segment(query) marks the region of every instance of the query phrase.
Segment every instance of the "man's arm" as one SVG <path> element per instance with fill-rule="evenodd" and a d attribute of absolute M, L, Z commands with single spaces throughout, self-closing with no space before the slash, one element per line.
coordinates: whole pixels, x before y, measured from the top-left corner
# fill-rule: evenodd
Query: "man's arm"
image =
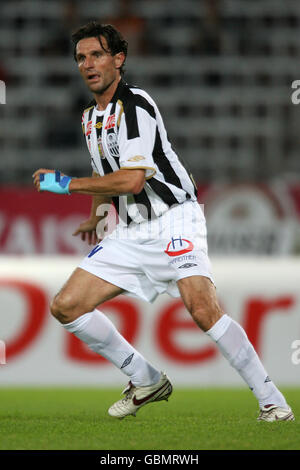
<path fill-rule="evenodd" d="M 81 235 L 82 241 L 86 241 L 90 244 L 95 244 L 99 242 L 103 238 L 104 234 L 97 234 L 96 229 L 98 224 L 102 219 L 106 217 L 109 207 L 111 203 L 111 197 L 105 196 L 94 195 L 92 198 L 92 203 L 89 218 L 85 221 L 80 224 L 73 234 L 73 236 Z M 96 214 L 98 207 L 103 204 L 106 206 L 102 216 Z M 92 172 L 92 177 L 100 177 L 96 172 Z"/>
<path fill-rule="evenodd" d="M 72 179 L 64 176 L 64 179 L 70 180 L 68 183 L 67 192 L 70 193 L 75 192 L 89 195 L 104 196 L 116 196 L 128 194 L 139 194 L 143 189 L 145 181 L 145 169 L 121 169 L 115 172 L 99 177 L 76 178 Z M 53 172 L 55 170 L 38 169 L 33 176 L 35 185 L 38 191 L 40 191 L 40 175 Z M 52 185 L 50 189 L 44 189 L 52 192 L 56 192 L 56 186 L 52 190 Z M 54 183 L 54 185 L 59 185 L 59 181 L 58 183 Z"/>
<path fill-rule="evenodd" d="M 75 192 L 85 194 L 107 196 L 116 196 L 128 194 L 139 194 L 143 189 L 145 181 L 145 170 L 141 169 L 123 170 L 122 169 L 99 178 L 95 177 L 72 179 L 69 186 L 70 193 Z"/>

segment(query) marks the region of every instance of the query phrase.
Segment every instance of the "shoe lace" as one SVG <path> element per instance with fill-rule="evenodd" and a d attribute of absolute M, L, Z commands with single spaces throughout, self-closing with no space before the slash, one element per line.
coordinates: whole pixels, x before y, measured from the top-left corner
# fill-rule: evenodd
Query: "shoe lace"
<path fill-rule="evenodd" d="M 259 418 L 263 417 L 269 415 L 267 416 L 271 416 L 275 414 L 276 410 L 276 408 L 274 408 L 274 405 L 266 405 L 271 407 L 272 407 L 272 408 L 268 410 L 269 409 L 261 409 L 259 414 Z"/>
<path fill-rule="evenodd" d="M 127 386 L 122 392 L 125 396 L 122 400 L 122 404 L 123 402 L 124 404 L 129 401 L 132 397 L 136 388 L 130 381 Z"/>

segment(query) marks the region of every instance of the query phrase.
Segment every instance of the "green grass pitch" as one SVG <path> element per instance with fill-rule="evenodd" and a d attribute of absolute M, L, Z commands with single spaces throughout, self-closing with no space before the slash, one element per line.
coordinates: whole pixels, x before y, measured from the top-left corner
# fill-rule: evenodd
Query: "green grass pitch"
<path fill-rule="evenodd" d="M 248 389 L 188 389 L 176 388 L 168 402 L 152 403 L 140 409 L 136 418 L 131 416 L 121 420 L 111 418 L 107 413 L 108 407 L 116 400 L 120 398 L 120 389 L 38 388 L 1 388 L 0 393 L 0 450 L 190 450 L 300 450 L 300 389 L 290 388 L 282 390 L 294 412 L 296 418 L 295 422 L 277 422 L 273 423 L 257 422 L 258 409 L 256 400 Z"/>

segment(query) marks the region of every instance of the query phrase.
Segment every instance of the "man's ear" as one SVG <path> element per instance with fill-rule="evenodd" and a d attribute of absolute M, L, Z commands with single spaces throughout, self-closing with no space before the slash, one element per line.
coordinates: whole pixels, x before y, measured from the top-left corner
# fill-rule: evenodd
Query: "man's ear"
<path fill-rule="evenodd" d="M 116 69 L 120 69 L 124 63 L 125 61 L 125 54 L 122 52 L 118 52 L 120 53 L 115 54 L 114 59 L 115 57 L 115 65 Z"/>

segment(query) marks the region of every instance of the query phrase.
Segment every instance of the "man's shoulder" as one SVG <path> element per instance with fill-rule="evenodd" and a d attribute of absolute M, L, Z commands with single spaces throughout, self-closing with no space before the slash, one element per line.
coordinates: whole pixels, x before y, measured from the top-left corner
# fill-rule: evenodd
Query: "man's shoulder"
<path fill-rule="evenodd" d="M 89 111 L 95 107 L 97 103 L 96 103 L 95 99 L 92 99 L 88 104 L 84 106 L 83 113 L 85 113 Z"/>
<path fill-rule="evenodd" d="M 155 117 L 155 109 L 156 105 L 154 101 L 147 91 L 140 87 L 136 85 L 132 85 L 125 82 L 120 94 L 119 98 L 125 106 L 127 105 L 131 106 L 140 107 L 147 111 L 151 116 Z"/>
<path fill-rule="evenodd" d="M 134 100 L 140 96 L 143 96 L 151 101 L 153 101 L 150 95 L 146 90 L 141 87 L 137 85 L 129 84 L 128 83 L 123 81 L 123 86 L 122 86 L 120 91 L 120 95 L 126 96 L 128 100 L 129 99 Z"/>

